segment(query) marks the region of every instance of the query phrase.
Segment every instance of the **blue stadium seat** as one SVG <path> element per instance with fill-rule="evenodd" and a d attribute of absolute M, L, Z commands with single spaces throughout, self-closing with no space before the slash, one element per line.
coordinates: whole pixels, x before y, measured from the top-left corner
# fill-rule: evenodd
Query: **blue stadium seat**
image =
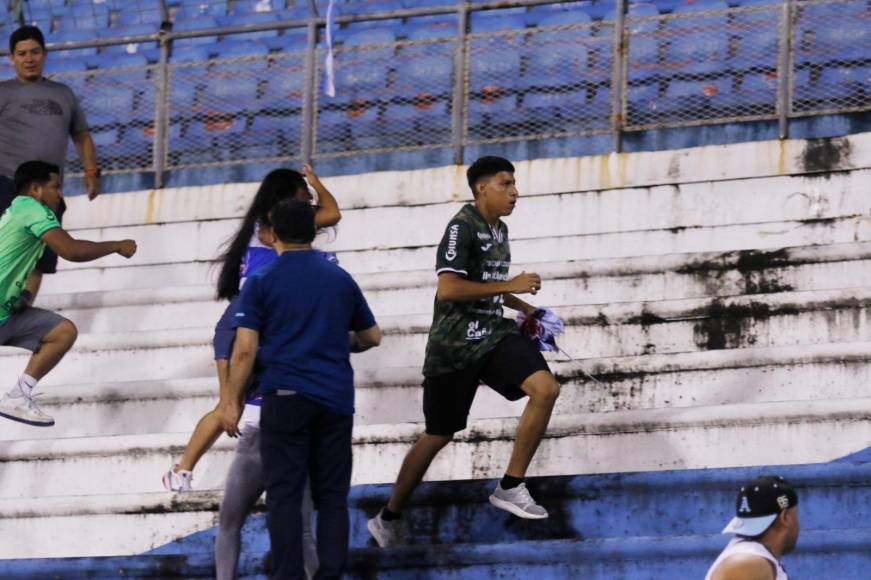
<path fill-rule="evenodd" d="M 376 0 L 369 2 L 359 1 L 346 2 L 342 7 L 342 14 L 356 14 L 362 16 L 376 12 L 381 12 L 405 9 L 403 3 L 399 1 L 394 1 Z M 402 26 L 402 18 L 397 19 L 377 20 L 362 20 L 344 24 L 345 30 L 349 33 L 375 28 L 395 30 Z"/>
<path fill-rule="evenodd" d="M 407 57 L 430 56 L 437 54 L 448 56 L 453 54 L 454 46 L 453 38 L 457 35 L 457 23 L 451 20 L 443 23 L 417 24 L 407 26 L 400 31 L 408 41 L 422 41 L 433 40 L 433 42 L 400 46 L 400 54 Z M 436 39 L 444 39 L 436 43 Z"/>
<path fill-rule="evenodd" d="M 503 14 L 503 10 L 497 11 L 473 12 L 470 21 L 470 31 L 473 33 L 482 33 L 509 30 L 524 30 L 526 23 L 524 16 L 520 14 Z"/>
<path fill-rule="evenodd" d="M 236 134 L 229 144 L 233 160 L 243 161 L 292 156 L 299 156 L 298 136 L 296 146 L 292 148 L 288 146 L 284 130 L 289 127 L 286 119 L 274 117 L 257 117 L 246 131 Z"/>
<path fill-rule="evenodd" d="M 587 109 L 587 89 L 555 92 L 539 92 L 527 94 L 523 101 L 523 123 L 529 127 L 532 132 L 540 132 L 557 130 L 561 131 L 576 130 L 578 124 L 585 116 L 583 111 Z"/>
<path fill-rule="evenodd" d="M 593 3 L 591 0 L 584 0 L 582 1 L 570 2 L 558 4 L 547 4 L 528 7 L 525 17 L 525 22 L 527 26 L 538 26 L 541 20 L 555 14 L 582 12 L 588 16 L 590 15 L 588 10 L 592 9 Z"/>
<path fill-rule="evenodd" d="M 259 78 L 229 74 L 210 75 L 210 82 L 206 83 L 206 87 L 201 96 L 201 108 L 209 112 L 240 114 L 251 110 L 258 97 Z"/>
<path fill-rule="evenodd" d="M 692 120 L 711 116 L 716 111 L 732 100 L 730 95 L 732 82 L 731 78 L 700 81 L 671 81 L 668 85 L 665 98 L 659 103 L 659 108 L 662 113 L 672 120 Z"/>
<path fill-rule="evenodd" d="M 185 62 L 201 62 L 206 61 L 210 58 L 209 50 L 203 46 L 181 46 L 173 47 L 170 59 L 170 61 L 174 63 Z"/>
<path fill-rule="evenodd" d="M 646 36 L 630 37 L 627 64 L 627 77 L 630 82 L 636 81 L 640 81 L 654 77 L 666 70 L 660 59 L 660 48 L 659 43 L 656 38 L 651 38 Z"/>
<path fill-rule="evenodd" d="M 55 10 L 56 22 L 57 29 L 62 31 L 79 30 L 101 30 L 107 28 L 109 23 L 109 12 L 108 7 L 104 4 L 89 3 L 87 4 L 74 4 L 67 7 L 65 9 Z"/>
<path fill-rule="evenodd" d="M 195 0 L 191 2 L 185 1 L 175 13 L 173 21 L 178 22 L 186 20 L 194 20 L 202 18 L 218 18 L 227 15 L 227 0 L 221 0 L 197 1 Z"/>
<path fill-rule="evenodd" d="M 634 20 L 641 18 L 659 16 L 659 11 L 655 5 L 650 3 L 632 3 L 628 5 L 627 14 L 630 34 L 652 33 L 659 29 L 660 20 Z"/>
<path fill-rule="evenodd" d="M 408 61 L 403 61 L 397 68 L 394 87 L 394 91 L 401 96 L 412 97 L 422 92 L 443 95 L 450 95 L 453 87 L 453 59 L 445 56 L 422 56 Z"/>
<path fill-rule="evenodd" d="M 705 32 L 690 33 L 672 38 L 666 54 L 668 65 L 673 72 L 684 74 L 708 74 L 723 71 L 728 55 L 729 45 L 729 39 L 726 33 Z"/>
<path fill-rule="evenodd" d="M 158 44 L 156 40 L 155 42 L 122 44 L 107 46 L 101 48 L 101 53 L 106 54 L 133 54 L 151 51 L 158 49 Z M 151 34 L 157 32 L 157 28 L 149 24 L 140 24 L 126 27 L 122 29 L 107 29 L 99 32 L 99 36 L 103 38 L 112 38 L 117 37 L 122 34 L 128 36 L 147 34 Z"/>
<path fill-rule="evenodd" d="M 349 117 L 354 116 L 370 116 L 373 114 L 368 110 L 374 108 L 365 105 L 361 102 L 350 108 L 344 99 L 337 98 L 335 99 L 324 99 L 318 112 L 316 123 L 315 148 L 316 152 L 338 152 L 350 149 L 351 139 Z"/>
<path fill-rule="evenodd" d="M 372 29 L 355 33 L 348 36 L 343 40 L 342 44 L 345 48 L 366 46 L 373 45 L 391 45 L 396 42 L 396 37 L 392 31 L 384 29 Z M 384 47 L 355 51 L 354 59 L 363 58 L 367 60 L 384 59 L 390 58 L 394 55 L 395 47 L 391 46 L 382 46 Z"/>
<path fill-rule="evenodd" d="M 694 13 L 715 10 L 727 10 L 728 6 L 723 0 L 714 0 L 707 2 L 698 2 L 683 4 L 675 9 L 673 13 L 682 17 L 665 22 L 665 29 L 680 35 L 680 30 L 689 29 L 701 32 L 705 31 L 709 32 L 722 31 L 726 29 L 729 19 L 728 13 L 724 13 L 705 15 L 698 15 Z"/>
<path fill-rule="evenodd" d="M 767 68 L 776 67 L 778 59 L 778 32 L 776 26 L 769 29 L 757 32 L 743 34 L 739 37 L 734 58 L 731 62 L 733 69 Z"/>
<path fill-rule="evenodd" d="M 501 51 L 488 51 L 485 57 L 471 59 L 469 69 L 469 79 L 470 89 L 474 92 L 480 91 L 486 87 L 501 89 L 509 88 L 520 75 L 520 56 L 516 50 L 503 50 Z"/>
<path fill-rule="evenodd" d="M 269 12 L 263 12 L 259 13 L 252 13 L 236 16 L 225 16 L 217 19 L 219 23 L 224 26 L 240 26 L 245 25 L 268 24 L 277 22 L 278 17 L 275 13 Z M 277 37 L 279 33 L 277 29 L 259 31 L 224 36 L 226 40 L 235 40 L 242 42 L 267 38 Z"/>
<path fill-rule="evenodd" d="M 43 8 L 24 8 L 23 15 L 25 24 L 30 25 L 38 26 L 42 31 L 46 32 L 52 30 L 54 26 L 55 17 L 53 12 L 49 9 Z"/>
<path fill-rule="evenodd" d="M 71 42 L 84 42 L 93 40 L 95 32 L 86 30 L 70 30 L 68 31 L 60 31 L 47 35 L 46 41 L 48 45 L 56 43 Z M 68 50 L 48 48 L 52 56 L 64 58 L 71 58 L 91 56 L 97 54 L 97 48 L 93 47 Z"/>
<path fill-rule="evenodd" d="M 450 141 L 451 123 L 450 107 L 448 98 L 429 97 L 421 95 L 411 103 L 389 104 L 384 112 L 384 119 L 388 130 L 394 132 L 396 139 L 402 139 L 408 142 L 409 130 L 419 133 L 419 144 L 427 144 L 446 143 Z"/>
<path fill-rule="evenodd" d="M 819 84 L 819 96 L 828 100 L 838 100 L 843 105 L 848 105 L 858 106 L 864 104 L 871 95 L 871 67 L 867 66 L 852 67 L 842 66 L 824 69 L 820 75 Z"/>
<path fill-rule="evenodd" d="M 161 14 L 156 5 L 153 9 L 145 10 L 122 10 L 116 14 L 114 18 L 111 22 L 111 27 L 119 30 L 142 25 L 150 25 L 156 30 L 158 29 L 161 21 Z"/>
<path fill-rule="evenodd" d="M 756 72 L 744 75 L 737 90 L 730 95 L 724 95 L 723 100 L 724 105 L 734 109 L 734 114 L 773 114 L 776 110 L 776 102 L 778 79 L 776 72 L 760 73 Z"/>
<path fill-rule="evenodd" d="M 627 122 L 630 124 L 646 124 L 650 122 L 650 117 L 658 115 L 660 97 L 659 92 L 660 86 L 658 82 L 654 84 L 634 85 L 628 85 L 625 97 L 627 105 L 628 117 Z"/>
<path fill-rule="evenodd" d="M 225 40 L 216 45 L 217 49 L 217 59 L 232 59 L 251 56 L 251 60 L 224 62 L 215 62 L 211 67 L 212 72 L 230 73 L 235 71 L 243 74 L 247 71 L 264 71 L 269 65 L 267 57 L 269 50 L 265 45 L 255 41 L 243 42 L 232 42 Z"/>
<path fill-rule="evenodd" d="M 801 6 L 800 22 L 806 23 L 809 25 L 814 24 L 818 26 L 837 26 L 842 23 L 847 23 L 849 15 L 869 12 L 869 6 L 865 0 L 854 0 L 849 2 L 840 1 L 833 3 L 806 3 Z"/>
<path fill-rule="evenodd" d="M 263 39 L 259 41 L 268 47 L 270 51 L 277 52 L 296 52 L 305 51 L 307 47 L 307 31 L 304 29 L 287 29 L 280 36 Z"/>
<path fill-rule="evenodd" d="M 303 63 L 296 63 L 299 65 L 291 69 L 281 69 L 269 78 L 260 101 L 260 107 L 274 112 L 291 108 L 297 108 L 301 106 L 304 92 L 305 73 Z"/>
<path fill-rule="evenodd" d="M 281 0 L 235 0 L 231 9 L 231 14 L 237 16 L 259 13 L 277 12 L 285 8 L 285 3 Z"/>
<path fill-rule="evenodd" d="M 470 95 L 468 106 L 468 125 L 470 133 L 479 138 L 490 138 L 498 136 L 498 129 L 499 125 L 522 122 L 524 114 L 518 107 L 516 95 L 506 92 L 502 93 L 498 92 L 489 93 L 485 91 L 482 95 Z"/>
<path fill-rule="evenodd" d="M 403 0 L 403 4 L 405 8 L 420 8 L 437 6 L 454 5 L 456 4 L 456 0 Z"/>
<path fill-rule="evenodd" d="M 550 46 L 542 45 L 532 47 L 524 76 L 517 81 L 518 86 L 529 88 L 559 87 L 565 85 L 578 84 L 585 79 L 588 59 L 588 49 L 582 45 L 575 47 L 571 50 L 555 50 Z"/>
<path fill-rule="evenodd" d="M 217 28 L 218 23 L 213 17 L 202 17 L 194 19 L 185 19 L 180 21 L 176 21 L 173 25 L 173 32 L 182 32 L 196 30 L 205 30 Z M 196 45 L 207 46 L 213 46 L 218 40 L 216 36 L 202 36 L 200 37 L 180 39 L 174 41 L 174 45 L 192 46 Z"/>
<path fill-rule="evenodd" d="M 47 75 L 64 72 L 72 72 L 87 71 L 87 65 L 83 58 L 55 58 L 49 57 L 46 59 L 45 70 Z"/>
<path fill-rule="evenodd" d="M 342 59 L 336 61 L 335 76 L 336 89 L 343 94 L 355 96 L 376 89 L 382 89 L 386 87 L 388 71 L 388 64 L 384 62 L 367 62 L 363 60 L 351 60 L 355 55 L 343 55 Z"/>
<path fill-rule="evenodd" d="M 169 88 L 169 96 L 168 101 L 171 119 L 176 121 L 193 116 L 196 108 L 197 87 L 191 83 L 172 83 Z"/>
<path fill-rule="evenodd" d="M 145 55 L 139 53 L 129 54 L 107 54 L 103 53 L 89 58 L 87 60 L 91 67 L 105 70 L 116 68 L 128 68 L 133 67 L 142 68 L 138 75 L 138 79 L 144 79 L 147 75 L 147 69 L 145 68 L 149 63 Z M 137 75 L 127 71 L 125 74 L 126 79 L 132 81 Z"/>

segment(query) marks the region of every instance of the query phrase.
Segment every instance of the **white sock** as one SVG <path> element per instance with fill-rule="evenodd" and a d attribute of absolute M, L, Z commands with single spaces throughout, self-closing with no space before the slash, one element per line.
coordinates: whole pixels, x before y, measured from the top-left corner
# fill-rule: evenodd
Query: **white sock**
<path fill-rule="evenodd" d="M 38 380 L 27 374 L 22 374 L 17 381 L 16 386 L 11 389 L 8 394 L 14 397 L 19 397 L 21 396 L 30 397 L 33 391 L 38 384 Z"/>

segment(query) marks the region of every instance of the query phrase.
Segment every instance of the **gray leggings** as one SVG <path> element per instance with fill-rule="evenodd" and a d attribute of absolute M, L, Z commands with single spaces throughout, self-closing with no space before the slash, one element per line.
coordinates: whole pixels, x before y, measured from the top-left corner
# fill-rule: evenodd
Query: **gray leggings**
<path fill-rule="evenodd" d="M 247 424 L 244 428 L 226 479 L 224 494 L 220 507 L 219 524 L 215 548 L 215 559 L 217 580 L 238 580 L 237 572 L 240 549 L 241 529 L 249 513 L 263 492 L 264 488 L 260 450 L 260 429 Z M 308 578 L 312 578 L 318 567 L 317 552 L 311 528 L 313 505 L 310 486 L 306 484 L 302 506 L 302 517 L 304 565 Z"/>

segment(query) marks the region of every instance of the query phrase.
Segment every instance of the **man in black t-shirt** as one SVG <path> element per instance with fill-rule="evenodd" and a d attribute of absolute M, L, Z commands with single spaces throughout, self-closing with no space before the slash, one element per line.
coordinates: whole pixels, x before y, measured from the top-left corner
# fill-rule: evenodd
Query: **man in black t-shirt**
<path fill-rule="evenodd" d="M 535 344 L 521 335 L 513 322 L 503 317 L 503 305 L 530 315 L 536 308 L 520 299 L 515 294 L 536 293 L 542 286 L 538 274 L 524 272 L 509 279 L 510 253 L 507 227 L 499 218 L 512 214 L 518 197 L 512 163 L 500 157 L 482 157 L 469 167 L 467 177 L 475 199 L 461 209 L 449 223 L 439 246 L 436 264 L 438 282 L 433 321 L 429 334 L 423 370 L 425 433 L 406 455 L 389 502 L 367 525 L 370 532 L 381 547 L 402 542 L 401 512 L 411 494 L 440 450 L 452 440 L 454 433 L 463 430 L 479 383 L 483 382 L 509 400 L 530 397 L 518 426 L 515 444 L 506 473 L 489 499 L 493 505 L 525 519 L 544 519 L 548 512 L 531 497 L 524 482 L 526 471 L 547 427 L 560 387 Z"/>

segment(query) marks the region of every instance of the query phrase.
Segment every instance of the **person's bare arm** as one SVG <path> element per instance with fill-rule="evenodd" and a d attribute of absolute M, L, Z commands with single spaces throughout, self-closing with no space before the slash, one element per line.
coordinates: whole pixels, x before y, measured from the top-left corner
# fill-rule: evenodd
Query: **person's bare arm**
<path fill-rule="evenodd" d="M 750 554 L 737 554 L 727 558 L 718 565 L 712 577 L 712 580 L 775 580 L 776 576 L 775 570 L 773 564 L 764 558 Z"/>
<path fill-rule="evenodd" d="M 73 135 L 72 138 L 80 159 L 85 170 L 84 182 L 89 200 L 92 200 L 98 196 L 101 190 L 101 185 L 100 178 L 94 172 L 98 166 L 97 154 L 95 145 L 89 131 L 84 131 Z"/>
<path fill-rule="evenodd" d="M 363 352 L 380 345 L 382 337 L 382 332 L 377 324 L 369 328 L 359 331 L 349 333 L 351 347 L 351 351 L 355 353 Z"/>
<path fill-rule="evenodd" d="M 66 260 L 73 262 L 87 262 L 115 253 L 119 254 L 126 258 L 132 257 L 137 249 L 136 241 L 130 239 L 113 241 L 97 242 L 74 239 L 63 228 L 55 228 L 43 233 L 42 239 L 52 251 Z"/>
<path fill-rule="evenodd" d="M 236 331 L 236 336 L 230 361 L 229 378 L 227 388 L 227 399 L 224 405 L 224 410 L 221 420 L 222 427 L 230 437 L 236 437 L 240 435 L 238 425 L 242 412 L 242 399 L 245 387 L 248 383 L 252 373 L 259 344 L 259 334 L 256 330 L 240 327 Z"/>
<path fill-rule="evenodd" d="M 317 228 L 327 227 L 335 225 L 341 220 L 341 213 L 335 198 L 323 184 L 319 178 L 314 172 L 311 164 L 305 164 L 303 167 L 304 174 L 307 180 L 312 186 L 318 194 L 318 208 L 315 215 L 315 224 Z"/>
<path fill-rule="evenodd" d="M 541 288 L 541 280 L 538 274 L 524 272 L 504 282 L 481 283 L 467 280 L 457 273 L 451 272 L 442 272 L 438 278 L 437 299 L 443 301 L 473 301 L 506 294 L 517 294 L 530 293 L 534 294 Z"/>

